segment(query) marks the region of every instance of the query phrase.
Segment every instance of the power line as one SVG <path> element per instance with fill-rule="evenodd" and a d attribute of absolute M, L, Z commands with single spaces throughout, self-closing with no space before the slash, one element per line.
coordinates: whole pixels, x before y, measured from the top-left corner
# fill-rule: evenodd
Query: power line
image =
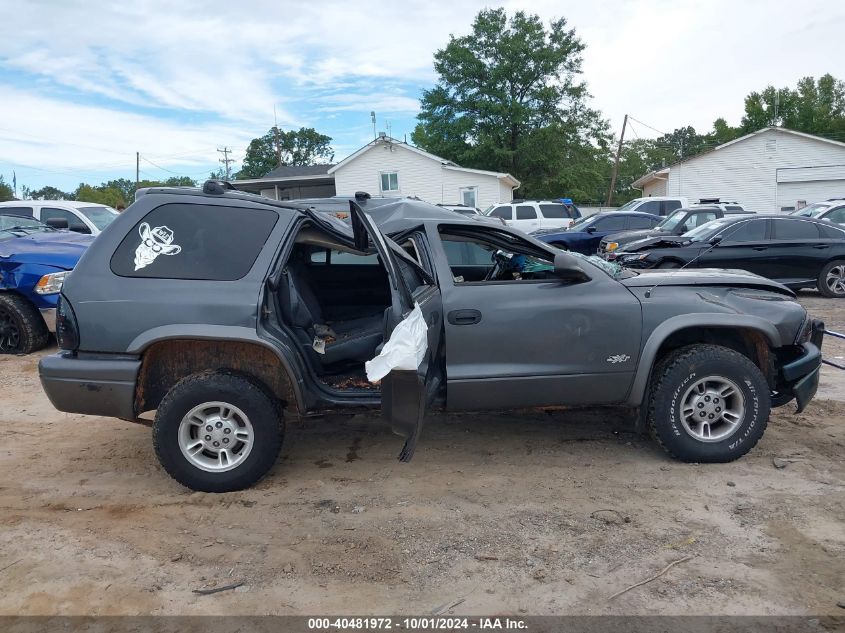
<path fill-rule="evenodd" d="M 629 119 L 630 119 L 636 122 L 653 131 L 657 132 L 657 133 L 665 136 L 667 133 L 659 130 L 629 115 Z"/>

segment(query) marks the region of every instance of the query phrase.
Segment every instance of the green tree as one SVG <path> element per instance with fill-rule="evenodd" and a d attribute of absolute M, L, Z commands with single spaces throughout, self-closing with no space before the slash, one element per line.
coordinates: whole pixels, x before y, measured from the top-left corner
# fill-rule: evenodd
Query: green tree
<path fill-rule="evenodd" d="M 476 16 L 469 35 L 451 38 L 447 46 L 435 53 L 434 67 L 439 77 L 437 84 L 423 94 L 418 122 L 411 139 L 417 146 L 450 159 L 464 166 L 510 172 L 524 183 L 519 192 L 528 196 L 575 195 L 573 185 L 583 192 L 598 191 L 605 185 L 606 160 L 609 138 L 607 123 L 587 105 L 588 95 L 585 84 L 579 81 L 584 45 L 563 18 L 552 21 L 547 29 L 538 16 L 519 11 L 509 18 L 505 9 L 484 9 Z"/>
<path fill-rule="evenodd" d="M 6 183 L 4 177 L 0 174 L 0 202 L 7 201 L 15 200 L 14 192 L 12 187 Z"/>
<path fill-rule="evenodd" d="M 116 188 L 103 186 L 96 187 L 83 183 L 81 183 L 73 194 L 73 199 L 79 201 L 97 203 L 115 207 L 121 204 L 125 205 L 128 203 L 120 190 Z"/>
<path fill-rule="evenodd" d="M 110 180 L 100 185 L 100 188 L 115 189 L 120 191 L 123 199 L 127 203 L 134 200 L 135 188 L 135 181 L 125 178 L 120 178 L 118 179 Z"/>
<path fill-rule="evenodd" d="M 73 194 L 62 191 L 55 187 L 47 185 L 37 190 L 27 190 L 27 198 L 35 200 L 73 200 Z"/>
<path fill-rule="evenodd" d="M 279 165 L 290 165 L 299 166 L 330 163 L 335 156 L 331 148 L 331 137 L 321 134 L 313 128 L 302 128 L 285 132 L 275 126 L 264 135 L 251 141 L 247 149 L 241 170 L 235 176 L 241 179 L 262 177 Z"/>

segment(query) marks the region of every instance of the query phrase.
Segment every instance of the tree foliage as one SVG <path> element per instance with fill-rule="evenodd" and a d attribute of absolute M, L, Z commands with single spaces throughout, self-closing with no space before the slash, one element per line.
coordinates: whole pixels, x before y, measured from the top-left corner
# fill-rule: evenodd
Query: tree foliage
<path fill-rule="evenodd" d="M 274 125 L 265 135 L 250 141 L 241 169 L 236 176 L 240 179 L 251 178 L 261 178 L 276 167 L 284 165 L 299 166 L 330 163 L 335 156 L 331 146 L 331 137 L 321 134 L 313 128 L 302 128 L 298 130 L 284 131 Z"/>
<path fill-rule="evenodd" d="M 23 199 L 44 200 L 71 200 L 103 204 L 113 207 L 121 205 L 127 206 L 135 200 L 136 182 L 125 178 L 121 178 L 94 185 L 81 182 L 73 192 L 66 192 L 49 185 L 37 190 L 31 190 L 25 187 L 23 189 Z M 138 183 L 138 188 L 165 186 L 195 186 L 196 182 L 188 176 L 174 176 L 162 181 L 154 180 L 143 180 Z"/>
<path fill-rule="evenodd" d="M 579 81 L 584 45 L 563 18 L 551 22 L 548 29 L 538 16 L 516 11 L 510 19 L 504 9 L 484 9 L 476 16 L 469 35 L 451 38 L 447 46 L 435 53 L 434 67 L 439 77 L 436 86 L 424 92 L 417 125 L 411 137 L 415 144 L 435 154 L 446 157 L 463 166 L 511 173 L 524 183 L 519 192 L 529 196 L 589 195 L 602 186 L 609 140 L 607 123 L 587 105 L 588 94 L 584 83 Z"/>
<path fill-rule="evenodd" d="M 14 192 L 12 187 L 6 183 L 4 177 L 0 174 L 0 202 L 15 200 Z"/>

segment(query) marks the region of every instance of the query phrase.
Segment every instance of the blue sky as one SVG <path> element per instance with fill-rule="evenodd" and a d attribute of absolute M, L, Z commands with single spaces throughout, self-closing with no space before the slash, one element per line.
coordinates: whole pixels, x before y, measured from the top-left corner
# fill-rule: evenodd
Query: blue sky
<path fill-rule="evenodd" d="M 176 174 L 200 178 L 219 165 L 217 147 L 229 146 L 240 160 L 250 139 L 264 133 L 276 120 L 285 129 L 311 126 L 331 136 L 338 160 L 372 139 L 371 109 L 377 113 L 378 127 L 401 139 L 413 130 L 420 92 L 433 84 L 432 54 L 447 43 L 450 34 L 465 34 L 483 2 L 382 1 L 240 2 L 135 0 L 131 3 L 94 2 L 89 0 L 20 1 L 0 0 L 0 11 L 14 28 L 0 39 L 0 173 L 9 181 L 14 170 L 18 184 L 36 188 L 49 184 L 65 189 L 118 177 L 134 178 L 136 150 L 140 152 L 142 177 L 163 178 Z M 625 112 L 662 131 L 690 123 L 705 132 L 719 115 L 737 124 L 746 92 L 769 84 L 792 85 L 802 76 L 831 72 L 845 78 L 845 13 L 829 0 L 804 0 L 798 12 L 793 1 L 608 0 L 590 3 L 561 0 L 502 2 L 510 10 L 522 8 L 548 19 L 565 16 L 585 42 L 584 68 L 593 103 L 618 130 Z M 653 136 L 656 132 L 635 123 L 631 135 Z"/>

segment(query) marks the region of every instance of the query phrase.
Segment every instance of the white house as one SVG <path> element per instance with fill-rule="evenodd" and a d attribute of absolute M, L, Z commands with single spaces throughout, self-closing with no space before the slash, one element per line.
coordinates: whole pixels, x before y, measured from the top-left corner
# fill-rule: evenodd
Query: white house
<path fill-rule="evenodd" d="M 493 204 L 512 201 L 514 191 L 520 186 L 520 182 L 509 174 L 461 167 L 452 162 L 385 135 L 381 135 L 328 170 L 335 180 L 335 188 L 338 195 L 350 195 L 362 190 L 373 195 L 415 196 L 431 203 L 463 204 L 484 209 Z"/>
<path fill-rule="evenodd" d="M 769 127 L 745 136 L 641 177 L 633 183 L 633 187 L 641 190 L 644 196 L 680 195 L 695 200 L 714 197 L 738 202 L 755 212 L 774 212 L 802 206 L 812 202 L 845 196 L 845 143 L 782 128 Z"/>

